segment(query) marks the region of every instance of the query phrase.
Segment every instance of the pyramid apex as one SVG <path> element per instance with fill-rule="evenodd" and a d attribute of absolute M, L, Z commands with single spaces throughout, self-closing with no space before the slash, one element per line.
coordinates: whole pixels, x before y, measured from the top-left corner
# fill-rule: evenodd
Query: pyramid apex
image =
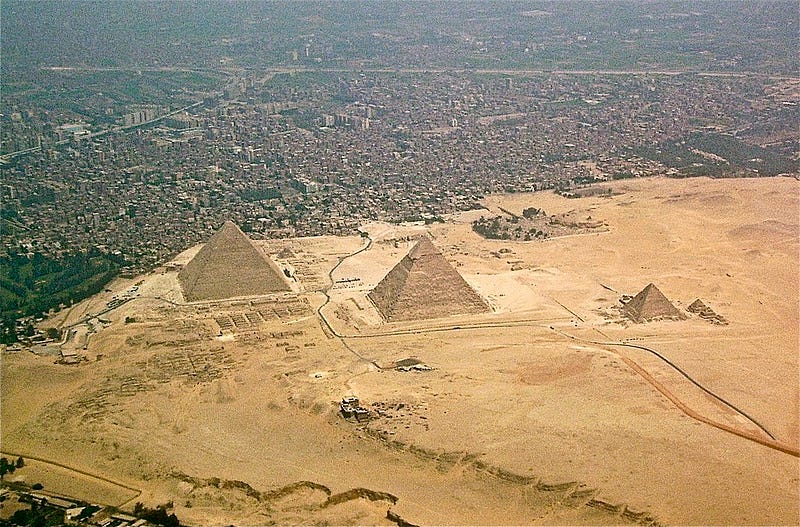
<path fill-rule="evenodd" d="M 689 305 L 688 309 L 690 310 L 693 308 L 705 308 L 706 306 L 704 302 L 699 298 L 697 298 Z"/>
<path fill-rule="evenodd" d="M 419 237 L 417 242 L 409 253 L 412 259 L 416 259 L 423 256 L 437 254 L 442 254 L 436 247 L 428 236 L 424 236 Z"/>
<path fill-rule="evenodd" d="M 235 232 L 244 234 L 243 232 L 237 224 L 231 220 L 227 220 L 217 229 L 217 233 L 225 231 L 230 232 Z"/>

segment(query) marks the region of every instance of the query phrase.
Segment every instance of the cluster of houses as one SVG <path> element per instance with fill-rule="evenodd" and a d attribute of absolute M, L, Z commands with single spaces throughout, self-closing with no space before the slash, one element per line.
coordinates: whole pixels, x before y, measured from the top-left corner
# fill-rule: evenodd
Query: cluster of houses
<path fill-rule="evenodd" d="M 103 527 L 155 527 L 151 522 L 119 511 L 112 507 L 105 507 L 98 505 L 93 505 L 70 498 L 40 491 L 17 490 L 10 488 L 1 488 L 0 492 L 1 502 L 9 504 L 8 511 L 3 512 L 31 510 L 45 511 L 47 517 L 52 518 L 63 514 L 63 524 Z M 11 519 L 13 525 L 13 515 L 6 518 L 4 513 L 0 518 L 0 525 Z"/>

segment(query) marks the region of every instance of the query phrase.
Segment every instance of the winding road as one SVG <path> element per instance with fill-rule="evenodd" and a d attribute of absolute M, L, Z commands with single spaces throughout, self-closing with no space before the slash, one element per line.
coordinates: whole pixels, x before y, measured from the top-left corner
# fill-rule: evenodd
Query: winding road
<path fill-rule="evenodd" d="M 362 247 L 354 252 L 344 256 L 340 257 L 336 265 L 329 270 L 328 277 L 330 285 L 322 292 L 327 299 L 317 310 L 317 314 L 327 330 L 330 334 L 337 338 L 348 351 L 357 357 L 362 361 L 370 364 L 379 369 L 383 369 L 375 360 L 365 357 L 353 349 L 344 339 L 345 337 L 335 330 L 323 313 L 322 310 L 330 303 L 331 299 L 329 293 L 334 284 L 333 274 L 341 265 L 344 261 L 369 249 L 372 245 L 373 241 L 371 237 L 367 236 L 367 243 Z"/>
<path fill-rule="evenodd" d="M 570 339 L 588 344 L 600 346 L 616 355 L 632 369 L 672 402 L 679 409 L 687 416 L 718 429 L 796 457 L 800 457 L 800 450 L 795 446 L 778 441 L 767 429 L 747 413 L 702 385 L 682 369 L 660 353 L 648 347 L 621 342 L 606 342 L 583 339 L 558 330 L 554 330 L 559 334 Z M 715 421 L 699 413 L 684 403 L 670 390 L 655 378 L 640 365 L 628 357 L 607 348 L 611 346 L 632 348 L 645 351 L 653 355 L 689 381 L 705 393 L 729 408 L 760 429 L 768 438 L 746 431 L 737 429 L 728 425 Z"/>

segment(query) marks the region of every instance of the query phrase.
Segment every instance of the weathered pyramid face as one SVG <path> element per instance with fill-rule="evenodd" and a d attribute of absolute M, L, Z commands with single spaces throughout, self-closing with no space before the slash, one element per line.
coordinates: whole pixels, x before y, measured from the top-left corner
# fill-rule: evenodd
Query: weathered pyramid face
<path fill-rule="evenodd" d="M 476 314 L 489 311 L 489 307 L 439 252 L 427 237 L 423 237 L 411 250 L 376 286 L 368 295 L 387 321 L 415 320 L 437 318 L 457 314 Z"/>
<path fill-rule="evenodd" d="M 290 290 L 276 265 L 264 255 L 240 229 L 232 221 L 227 221 L 208 241 L 192 260 L 179 272 L 178 276 L 186 301 L 215 300 L 242 296 L 259 295 Z"/>
<path fill-rule="evenodd" d="M 710 307 L 705 304 L 702 300 L 698 298 L 687 307 L 687 311 L 699 315 L 701 319 L 703 319 L 717 325 L 727 325 L 728 323 L 725 317 L 717 313 Z"/>
<path fill-rule="evenodd" d="M 693 313 L 699 313 L 709 309 L 702 301 L 702 300 L 698 298 L 688 306 L 687 310 Z"/>
<path fill-rule="evenodd" d="M 651 283 L 628 302 L 623 309 L 623 314 L 635 322 L 647 322 L 647 321 L 668 319 L 679 320 L 686 318 L 663 294 L 654 284 Z"/>

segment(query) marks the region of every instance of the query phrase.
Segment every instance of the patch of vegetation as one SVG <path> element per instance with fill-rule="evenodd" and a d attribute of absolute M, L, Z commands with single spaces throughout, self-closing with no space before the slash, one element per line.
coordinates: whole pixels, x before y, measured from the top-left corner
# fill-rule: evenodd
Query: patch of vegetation
<path fill-rule="evenodd" d="M 472 230 L 487 239 L 518 240 L 528 241 L 534 239 L 540 239 L 547 238 L 548 234 L 542 230 L 532 227 L 527 229 L 520 225 L 517 217 L 512 217 L 508 219 L 499 216 L 491 218 L 482 217 L 472 223 Z"/>
<path fill-rule="evenodd" d="M 5 456 L 0 459 L 0 481 L 2 481 L 6 473 L 14 473 L 16 469 L 24 467 L 24 459 L 20 457 L 14 462 L 10 462 Z"/>
<path fill-rule="evenodd" d="M 8 521 L 10 525 L 14 525 L 36 527 L 47 527 L 64 525 L 65 511 L 56 508 L 40 506 L 34 503 L 32 508 L 28 510 L 18 510 L 10 517 Z"/>
<path fill-rule="evenodd" d="M 53 258 L 40 253 L 12 253 L 0 258 L 0 312 L 4 321 L 12 320 L 31 315 L 41 315 L 53 308 L 74 303 L 102 291 L 103 287 L 114 277 L 125 263 L 121 258 L 94 250 Z M 8 340 L 9 335 L 5 332 L 2 337 Z"/>
<path fill-rule="evenodd" d="M 639 156 L 661 162 L 666 166 L 679 169 L 683 175 L 692 176 L 704 175 L 715 177 L 745 174 L 767 176 L 800 171 L 800 163 L 778 152 L 745 142 L 731 135 L 705 132 L 694 132 L 678 141 L 672 141 L 653 146 L 639 147 L 635 153 Z"/>
<path fill-rule="evenodd" d="M 482 216 L 472 223 L 472 230 L 485 238 L 518 241 L 540 240 L 556 236 L 561 236 L 593 232 L 606 227 L 603 222 L 594 220 L 589 216 L 585 216 L 579 211 L 573 211 L 557 215 L 547 215 L 545 211 L 534 207 L 523 209 L 522 217 L 502 209 L 505 215 L 487 218 Z"/>
<path fill-rule="evenodd" d="M 174 513 L 168 515 L 167 510 L 173 507 L 172 501 L 166 504 L 159 505 L 154 508 L 145 507 L 141 502 L 137 502 L 134 507 L 133 514 L 137 517 L 148 521 L 148 522 L 166 527 L 179 527 L 180 525 L 178 518 Z"/>
<path fill-rule="evenodd" d="M 538 208 L 532 207 L 528 208 L 525 208 L 522 213 L 524 218 L 529 219 L 531 219 L 541 214 L 544 214 L 544 211 Z"/>

